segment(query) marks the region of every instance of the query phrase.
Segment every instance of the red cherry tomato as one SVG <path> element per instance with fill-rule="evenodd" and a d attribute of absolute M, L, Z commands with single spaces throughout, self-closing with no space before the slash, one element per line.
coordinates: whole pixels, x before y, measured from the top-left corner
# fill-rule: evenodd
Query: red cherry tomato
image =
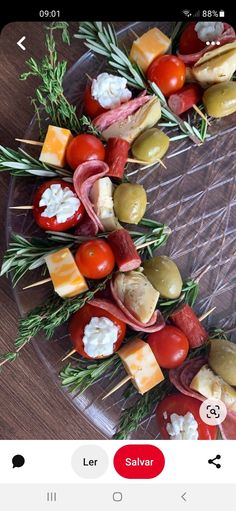
<path fill-rule="evenodd" d="M 126 324 L 118 319 L 107 311 L 89 304 L 87 304 L 73 315 L 69 323 L 69 332 L 74 348 L 82 357 L 90 359 L 91 358 L 84 350 L 84 345 L 83 341 L 84 331 L 85 326 L 88 324 L 93 317 L 104 317 L 110 319 L 118 328 L 118 335 L 116 343 L 113 346 L 113 352 L 116 352 L 120 347 L 124 339 L 126 332 Z M 103 357 L 94 357 L 97 358 L 105 358 Z"/>
<path fill-rule="evenodd" d="M 208 425 L 203 422 L 199 414 L 199 409 L 202 402 L 192 397 L 179 393 L 177 394 L 170 395 L 163 399 L 158 405 L 156 411 L 156 417 L 158 425 L 161 435 L 163 439 L 171 439 L 166 429 L 167 424 L 171 422 L 170 418 L 171 414 L 175 413 L 183 416 L 187 414 L 185 413 L 191 412 L 195 419 L 198 424 L 198 440 L 215 440 L 217 436 L 217 427 Z"/>
<path fill-rule="evenodd" d="M 94 99 L 91 93 L 91 86 L 90 84 L 86 86 L 84 97 L 84 109 L 86 114 L 93 119 L 94 118 L 103 113 L 107 111 L 107 109 L 103 108 L 98 101 Z"/>
<path fill-rule="evenodd" d="M 106 241 L 97 239 L 98 240 L 92 240 L 81 244 L 76 253 L 75 258 L 76 263 L 82 275 L 88 278 L 93 279 L 100 279 L 105 277 L 111 273 L 114 268 L 115 264 L 115 260 L 114 255 L 109 245 Z"/>
<path fill-rule="evenodd" d="M 80 200 L 80 205 L 74 214 L 64 222 L 59 223 L 56 218 L 56 216 L 49 218 L 51 217 L 42 216 L 42 214 L 46 208 L 46 206 L 39 207 L 39 203 L 43 194 L 51 185 L 55 184 L 59 184 L 62 189 L 68 188 L 76 195 L 74 188 L 71 184 L 64 181 L 60 179 L 53 179 L 44 183 L 37 189 L 33 199 L 33 214 L 36 222 L 41 229 L 45 230 L 58 231 L 62 231 L 70 229 L 78 224 L 82 218 L 84 214 L 85 210 L 83 205 Z"/>
<path fill-rule="evenodd" d="M 164 368 L 169 369 L 177 367 L 183 363 L 187 356 L 189 349 L 189 343 L 187 338 L 183 332 L 179 328 L 172 326 L 167 325 L 161 330 L 156 332 L 149 335 L 147 340 L 153 352 L 160 367 Z"/>
<path fill-rule="evenodd" d="M 181 35 L 179 43 L 179 50 L 180 54 L 184 55 L 193 54 L 198 52 L 205 48 L 206 46 L 205 42 L 201 41 L 198 37 L 197 33 L 195 29 L 196 22 L 191 22 L 187 24 L 187 25 L 184 29 Z"/>
<path fill-rule="evenodd" d="M 66 159 L 69 166 L 74 170 L 82 163 L 89 160 L 105 160 L 105 149 L 102 143 L 96 136 L 89 134 L 81 134 L 73 138 L 68 147 L 66 153 Z"/>
<path fill-rule="evenodd" d="M 168 97 L 169 95 L 174 93 L 183 87 L 185 80 L 186 73 L 186 69 L 185 65 L 178 57 L 171 55 L 164 55 L 159 57 L 158 57 L 152 62 L 147 71 L 147 78 L 158 86 L 164 95 Z"/>

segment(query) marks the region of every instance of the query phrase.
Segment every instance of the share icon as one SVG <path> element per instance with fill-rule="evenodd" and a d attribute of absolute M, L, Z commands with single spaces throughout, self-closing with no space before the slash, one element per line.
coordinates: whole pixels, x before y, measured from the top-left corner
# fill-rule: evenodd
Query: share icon
<path fill-rule="evenodd" d="M 217 454 L 215 458 L 211 459 L 208 460 L 208 463 L 211 464 L 215 465 L 217 469 L 221 468 L 221 464 L 219 463 L 215 463 L 216 460 L 220 460 L 221 459 L 221 455 Z"/>

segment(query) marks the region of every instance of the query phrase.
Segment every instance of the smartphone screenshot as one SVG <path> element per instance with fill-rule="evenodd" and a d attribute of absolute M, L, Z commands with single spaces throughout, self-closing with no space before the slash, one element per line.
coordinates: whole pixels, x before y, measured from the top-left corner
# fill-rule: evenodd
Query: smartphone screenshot
<path fill-rule="evenodd" d="M 8 14 L 1 27 L 0 52 L 1 135 L 0 144 L 0 444 L 0 492 L 2 509 L 33 511 L 100 508 L 106 511 L 143 510 L 148 502 L 170 509 L 195 511 L 209 507 L 218 511 L 235 498 L 236 414 L 236 232 L 236 21 L 231 10 L 166 9 L 160 6 L 147 17 L 137 11 L 132 17 L 82 8 L 56 9 L 22 9 Z"/>

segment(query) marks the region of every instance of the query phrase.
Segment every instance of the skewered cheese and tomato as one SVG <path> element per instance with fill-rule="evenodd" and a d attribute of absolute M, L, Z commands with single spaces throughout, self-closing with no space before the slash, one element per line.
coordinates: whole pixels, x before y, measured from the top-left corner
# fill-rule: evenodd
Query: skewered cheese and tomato
<path fill-rule="evenodd" d="M 70 298 L 82 293 L 88 290 L 88 286 L 84 278 L 80 272 L 76 264 L 72 254 L 68 248 L 64 248 L 46 256 L 45 259 L 49 272 L 55 291 L 60 297 L 65 298 Z"/>
<path fill-rule="evenodd" d="M 128 374 L 131 378 L 133 384 L 140 394 L 144 394 L 164 380 L 164 376 L 149 345 L 141 339 L 137 338 L 123 346 L 118 352 L 121 359 Z"/>
<path fill-rule="evenodd" d="M 156 27 L 154 27 L 145 33 L 133 42 L 132 47 L 130 53 L 130 60 L 134 62 L 145 72 L 154 59 L 159 56 L 167 52 L 170 45 L 171 41 L 163 32 Z"/>
<path fill-rule="evenodd" d="M 156 58 L 149 67 L 147 71 L 147 79 L 157 85 L 165 96 L 169 96 L 182 88 L 185 82 L 186 72 L 186 68 L 184 63 L 177 57 L 173 55 L 163 55 L 163 56 Z"/>
<path fill-rule="evenodd" d="M 151 348 L 161 368 L 169 369 L 174 368 L 179 366 L 183 363 L 187 356 L 189 351 L 189 344 L 188 340 L 186 336 L 180 329 L 170 325 L 166 325 L 164 328 L 157 332 L 149 334 L 147 341 Z"/>
<path fill-rule="evenodd" d="M 80 200 L 76 194 L 73 185 L 60 179 L 53 179 L 46 182 L 39 186 L 33 198 L 33 214 L 36 222 L 42 230 L 64 231 L 76 226 L 81 220 L 84 214 L 84 207 Z"/>
<path fill-rule="evenodd" d="M 72 316 L 69 323 L 69 332 L 75 351 L 85 358 L 102 358 L 110 356 L 119 349 L 125 337 L 126 331 L 126 324 L 105 310 L 87 303 L 81 309 Z"/>
<path fill-rule="evenodd" d="M 66 162 L 66 154 L 67 148 L 69 144 L 73 137 L 71 131 L 67 129 L 55 126 L 49 125 L 47 132 L 39 158 L 39 160 L 46 164 L 52 165 L 63 168 Z"/>

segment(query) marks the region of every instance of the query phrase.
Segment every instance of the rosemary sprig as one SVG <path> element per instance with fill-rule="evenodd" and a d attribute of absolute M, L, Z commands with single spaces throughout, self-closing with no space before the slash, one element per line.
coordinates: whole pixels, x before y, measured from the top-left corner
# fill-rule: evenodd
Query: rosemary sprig
<path fill-rule="evenodd" d="M 159 300 L 158 305 L 164 316 L 166 320 L 172 312 L 182 303 L 187 303 L 192 307 L 194 304 L 198 295 L 199 289 L 199 285 L 195 280 L 189 279 L 183 283 L 182 291 L 180 297 L 176 299 L 171 300 L 161 299 Z"/>
<path fill-rule="evenodd" d="M 24 318 L 20 320 L 19 327 L 18 336 L 14 343 L 15 351 L 13 352 L 9 352 L 1 356 L 0 366 L 1 366 L 10 361 L 15 360 L 23 347 L 27 344 L 42 330 L 45 334 L 47 339 L 51 338 L 56 328 L 66 322 L 72 314 L 84 306 L 86 302 L 92 299 L 97 292 L 105 288 L 107 283 L 111 277 L 110 275 L 98 283 L 93 284 L 89 290 L 75 298 L 64 300 L 54 294 L 41 306 L 37 307 Z"/>
<path fill-rule="evenodd" d="M 65 244 L 57 245 L 51 241 L 46 239 L 36 238 L 36 237 L 29 240 L 19 235 L 12 234 L 9 246 L 4 256 L 0 274 L 0 276 L 7 274 L 11 271 L 13 276 L 12 280 L 14 287 L 24 275 L 28 271 L 33 270 L 45 264 L 45 256 L 56 251 L 65 246 Z M 71 243 L 67 243 L 67 247 L 71 247 Z"/>
<path fill-rule="evenodd" d="M 104 374 L 109 375 L 113 377 L 115 372 L 123 365 L 120 358 L 116 353 L 112 357 L 102 360 L 94 361 L 96 362 L 81 359 L 77 361 L 76 366 L 69 364 L 60 372 L 61 383 L 62 387 L 67 387 L 70 392 L 78 391 L 77 395 L 82 393 L 89 387 L 99 380 Z"/>
<path fill-rule="evenodd" d="M 77 38 L 84 39 L 87 47 L 96 53 L 106 56 L 108 59 L 110 66 L 116 69 L 120 75 L 126 78 L 129 85 L 141 89 L 147 88 L 144 75 L 140 68 L 135 64 L 131 62 L 125 52 L 118 48 L 117 38 L 112 25 L 108 24 L 105 25 L 100 22 L 80 22 L 78 33 L 73 36 Z"/>
<path fill-rule="evenodd" d="M 137 429 L 142 421 L 147 417 L 151 415 L 157 404 L 160 401 L 168 394 L 173 390 L 173 386 L 169 380 L 165 379 L 156 387 L 155 387 L 150 391 L 143 395 L 138 397 L 137 401 L 131 406 L 123 410 L 119 423 L 118 431 L 116 433 L 113 437 L 113 439 L 124 440 L 128 438 L 131 433 Z"/>
<path fill-rule="evenodd" d="M 23 73 L 20 77 L 21 80 L 25 80 L 32 76 L 39 78 L 41 82 L 35 92 L 36 96 L 33 101 L 37 117 L 39 118 L 39 108 L 42 107 L 55 125 L 69 129 L 74 133 L 82 133 L 86 128 L 86 131 L 94 134 L 99 134 L 88 117 L 84 116 L 80 119 L 76 116 L 76 106 L 73 106 L 64 95 L 63 82 L 67 67 L 67 62 L 64 60 L 59 62 L 53 32 L 56 30 L 62 30 L 62 39 L 66 44 L 70 44 L 69 32 L 68 30 L 69 24 L 65 22 L 55 22 L 47 26 L 48 33 L 46 35 L 46 46 L 48 53 L 39 63 L 35 59 L 31 58 L 26 62 L 30 71 Z"/>
<path fill-rule="evenodd" d="M 139 89 L 147 89 L 149 93 L 154 93 L 160 100 L 162 112 L 162 117 L 170 122 L 172 127 L 178 126 L 185 136 L 190 138 L 194 143 L 198 145 L 203 142 L 206 135 L 207 123 L 204 124 L 204 130 L 199 130 L 188 122 L 183 120 L 172 112 L 159 88 L 152 82 L 148 83 L 142 71 L 137 64 L 131 62 L 128 57 L 126 51 L 121 50 L 118 46 L 116 35 L 112 25 L 107 23 L 106 25 L 101 22 L 80 22 L 78 33 L 74 35 L 77 38 L 83 39 L 87 47 L 96 53 L 103 55 L 108 58 L 109 64 L 122 76 L 126 78 L 128 84 Z M 203 139 L 204 132 L 205 134 Z"/>
<path fill-rule="evenodd" d="M 65 169 L 61 169 L 53 167 L 50 167 L 36 159 L 31 156 L 23 150 L 16 151 L 9 148 L 6 148 L 0 145 L 0 171 L 9 171 L 12 175 L 17 176 L 26 176 L 53 177 L 55 176 L 69 178 L 72 176 L 71 172 Z"/>

